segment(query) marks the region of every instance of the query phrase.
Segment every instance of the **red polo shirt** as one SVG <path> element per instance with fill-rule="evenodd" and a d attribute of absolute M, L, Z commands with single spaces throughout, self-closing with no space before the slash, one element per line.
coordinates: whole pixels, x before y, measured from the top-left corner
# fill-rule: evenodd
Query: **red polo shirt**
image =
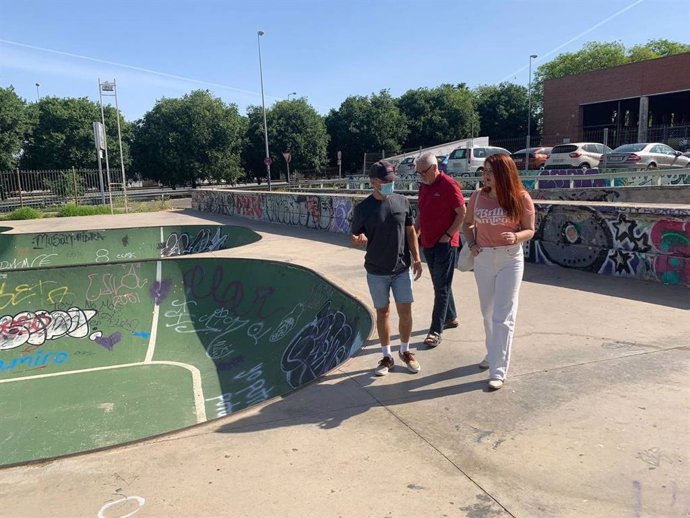
<path fill-rule="evenodd" d="M 465 201 L 461 189 L 455 180 L 441 172 L 431 185 L 420 184 L 418 200 L 420 228 L 423 248 L 432 248 L 450 227 L 455 219 L 455 209 L 464 205 Z M 455 232 L 450 240 L 451 246 L 459 247 L 459 232 Z"/>

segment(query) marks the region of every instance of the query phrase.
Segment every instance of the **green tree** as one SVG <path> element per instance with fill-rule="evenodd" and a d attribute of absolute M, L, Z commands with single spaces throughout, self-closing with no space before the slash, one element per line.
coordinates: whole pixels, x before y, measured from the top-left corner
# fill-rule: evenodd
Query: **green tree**
<path fill-rule="evenodd" d="M 409 130 L 409 134 L 404 144 L 405 148 L 420 147 L 426 147 L 460 139 L 471 135 L 473 127 L 476 135 L 479 128 L 478 119 L 474 111 L 472 94 L 464 84 L 457 85 L 443 84 L 435 88 L 420 88 L 408 91 L 399 98 L 398 103 L 401 113 L 405 116 Z"/>
<path fill-rule="evenodd" d="M 630 48 L 627 52 L 629 62 L 635 62 L 683 53 L 690 52 L 690 45 L 663 39 L 649 40 L 645 45 L 636 45 Z"/>
<path fill-rule="evenodd" d="M 267 110 L 266 114 L 269 138 L 269 152 L 273 162 L 271 169 L 272 178 L 277 177 L 279 172 L 285 175 L 287 167 L 282 153 L 288 151 L 292 154 L 291 170 L 319 169 L 327 164 L 327 145 L 329 139 L 324 120 L 305 99 L 295 99 L 277 102 Z M 263 109 L 258 106 L 250 106 L 248 110 L 248 121 L 246 137 L 247 144 L 244 155 L 244 163 L 250 177 L 258 175 L 264 177 L 266 173 L 266 167 L 263 161 L 265 157 L 265 148 L 263 118 Z"/>
<path fill-rule="evenodd" d="M 194 187 L 199 180 L 222 180 L 234 182 L 243 175 L 240 156 L 244 144 L 245 120 L 239 113 L 236 105 L 224 103 L 221 99 L 214 97 L 207 91 L 198 90 L 176 99 L 162 99 L 137 123 L 133 148 L 134 168 L 142 177 L 156 180 L 171 186 L 190 184 Z"/>
<path fill-rule="evenodd" d="M 97 167 L 97 158 L 94 141 L 93 123 L 101 120 L 100 106 L 86 98 L 67 98 L 45 97 L 38 102 L 32 105 L 34 123 L 20 162 L 20 168 L 37 170 L 46 169 L 93 168 Z M 127 172 L 131 164 L 130 146 L 132 135 L 132 126 L 111 106 L 104 107 L 109 164 L 112 171 L 120 168 L 120 158 L 116 117 L 120 117 L 124 163 Z"/>
<path fill-rule="evenodd" d="M 30 121 L 30 114 L 24 101 L 15 92 L 12 86 L 8 88 L 0 88 L 0 170 L 8 170 L 14 168 L 18 161 L 22 148 L 23 142 L 29 129 Z"/>
<path fill-rule="evenodd" d="M 343 159 L 343 169 L 350 171 L 358 170 L 365 152 L 377 152 L 383 150 L 389 155 L 398 152 L 402 147 L 409 132 L 406 119 L 387 90 L 383 90 L 378 94 L 373 94 L 367 97 L 363 96 L 350 96 L 343 102 L 337 110 L 331 110 L 326 119 L 326 124 L 331 140 L 329 148 L 329 159 L 334 162 L 338 150 L 342 151 Z"/>
<path fill-rule="evenodd" d="M 487 85 L 478 87 L 475 91 L 476 107 L 481 123 L 481 129 L 477 134 L 490 136 L 494 139 L 510 138 L 526 134 L 526 128 L 528 104 L 528 95 L 527 88 L 510 83 L 505 82 L 498 85 Z M 537 134 L 537 120 L 533 113 L 531 125 L 531 129 Z"/>

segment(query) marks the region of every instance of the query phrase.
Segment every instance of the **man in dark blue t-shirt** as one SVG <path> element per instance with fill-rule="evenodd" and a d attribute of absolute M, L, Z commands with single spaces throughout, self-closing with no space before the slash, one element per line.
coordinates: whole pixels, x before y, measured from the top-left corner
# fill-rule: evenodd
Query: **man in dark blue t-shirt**
<path fill-rule="evenodd" d="M 420 365 L 409 348 L 412 325 L 411 305 L 413 301 L 412 286 L 412 272 L 415 280 L 420 278 L 422 269 L 413 217 L 409 202 L 404 196 L 394 193 L 395 167 L 387 161 L 379 161 L 371 167 L 369 177 L 374 192 L 355 207 L 351 227 L 352 241 L 355 246 L 366 245 L 365 264 L 368 285 L 377 314 L 377 328 L 383 355 L 374 373 L 380 376 L 386 375 L 394 366 L 390 343 L 389 297 L 392 290 L 398 313 L 400 342 L 399 356 L 410 372 L 416 373 L 420 371 Z"/>

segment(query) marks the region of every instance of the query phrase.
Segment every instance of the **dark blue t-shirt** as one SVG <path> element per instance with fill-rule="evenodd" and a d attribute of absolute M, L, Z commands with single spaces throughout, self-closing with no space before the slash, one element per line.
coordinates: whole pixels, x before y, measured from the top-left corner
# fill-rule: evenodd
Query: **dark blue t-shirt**
<path fill-rule="evenodd" d="M 368 240 L 365 258 L 365 268 L 367 272 L 376 275 L 389 275 L 398 274 L 411 266 L 410 253 L 405 227 L 413 225 L 413 216 L 409 201 L 403 196 L 395 193 L 380 201 L 371 195 L 355 206 L 351 228 L 352 235 L 365 234 Z"/>

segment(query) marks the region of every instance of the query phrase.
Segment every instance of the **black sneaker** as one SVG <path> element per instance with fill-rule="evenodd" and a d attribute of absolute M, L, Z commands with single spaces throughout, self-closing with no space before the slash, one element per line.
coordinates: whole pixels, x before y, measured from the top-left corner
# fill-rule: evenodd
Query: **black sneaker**
<path fill-rule="evenodd" d="M 394 359 L 388 356 L 384 356 L 379 362 L 378 366 L 375 370 L 375 374 L 378 376 L 384 376 L 388 374 L 392 370 L 394 366 Z"/>

